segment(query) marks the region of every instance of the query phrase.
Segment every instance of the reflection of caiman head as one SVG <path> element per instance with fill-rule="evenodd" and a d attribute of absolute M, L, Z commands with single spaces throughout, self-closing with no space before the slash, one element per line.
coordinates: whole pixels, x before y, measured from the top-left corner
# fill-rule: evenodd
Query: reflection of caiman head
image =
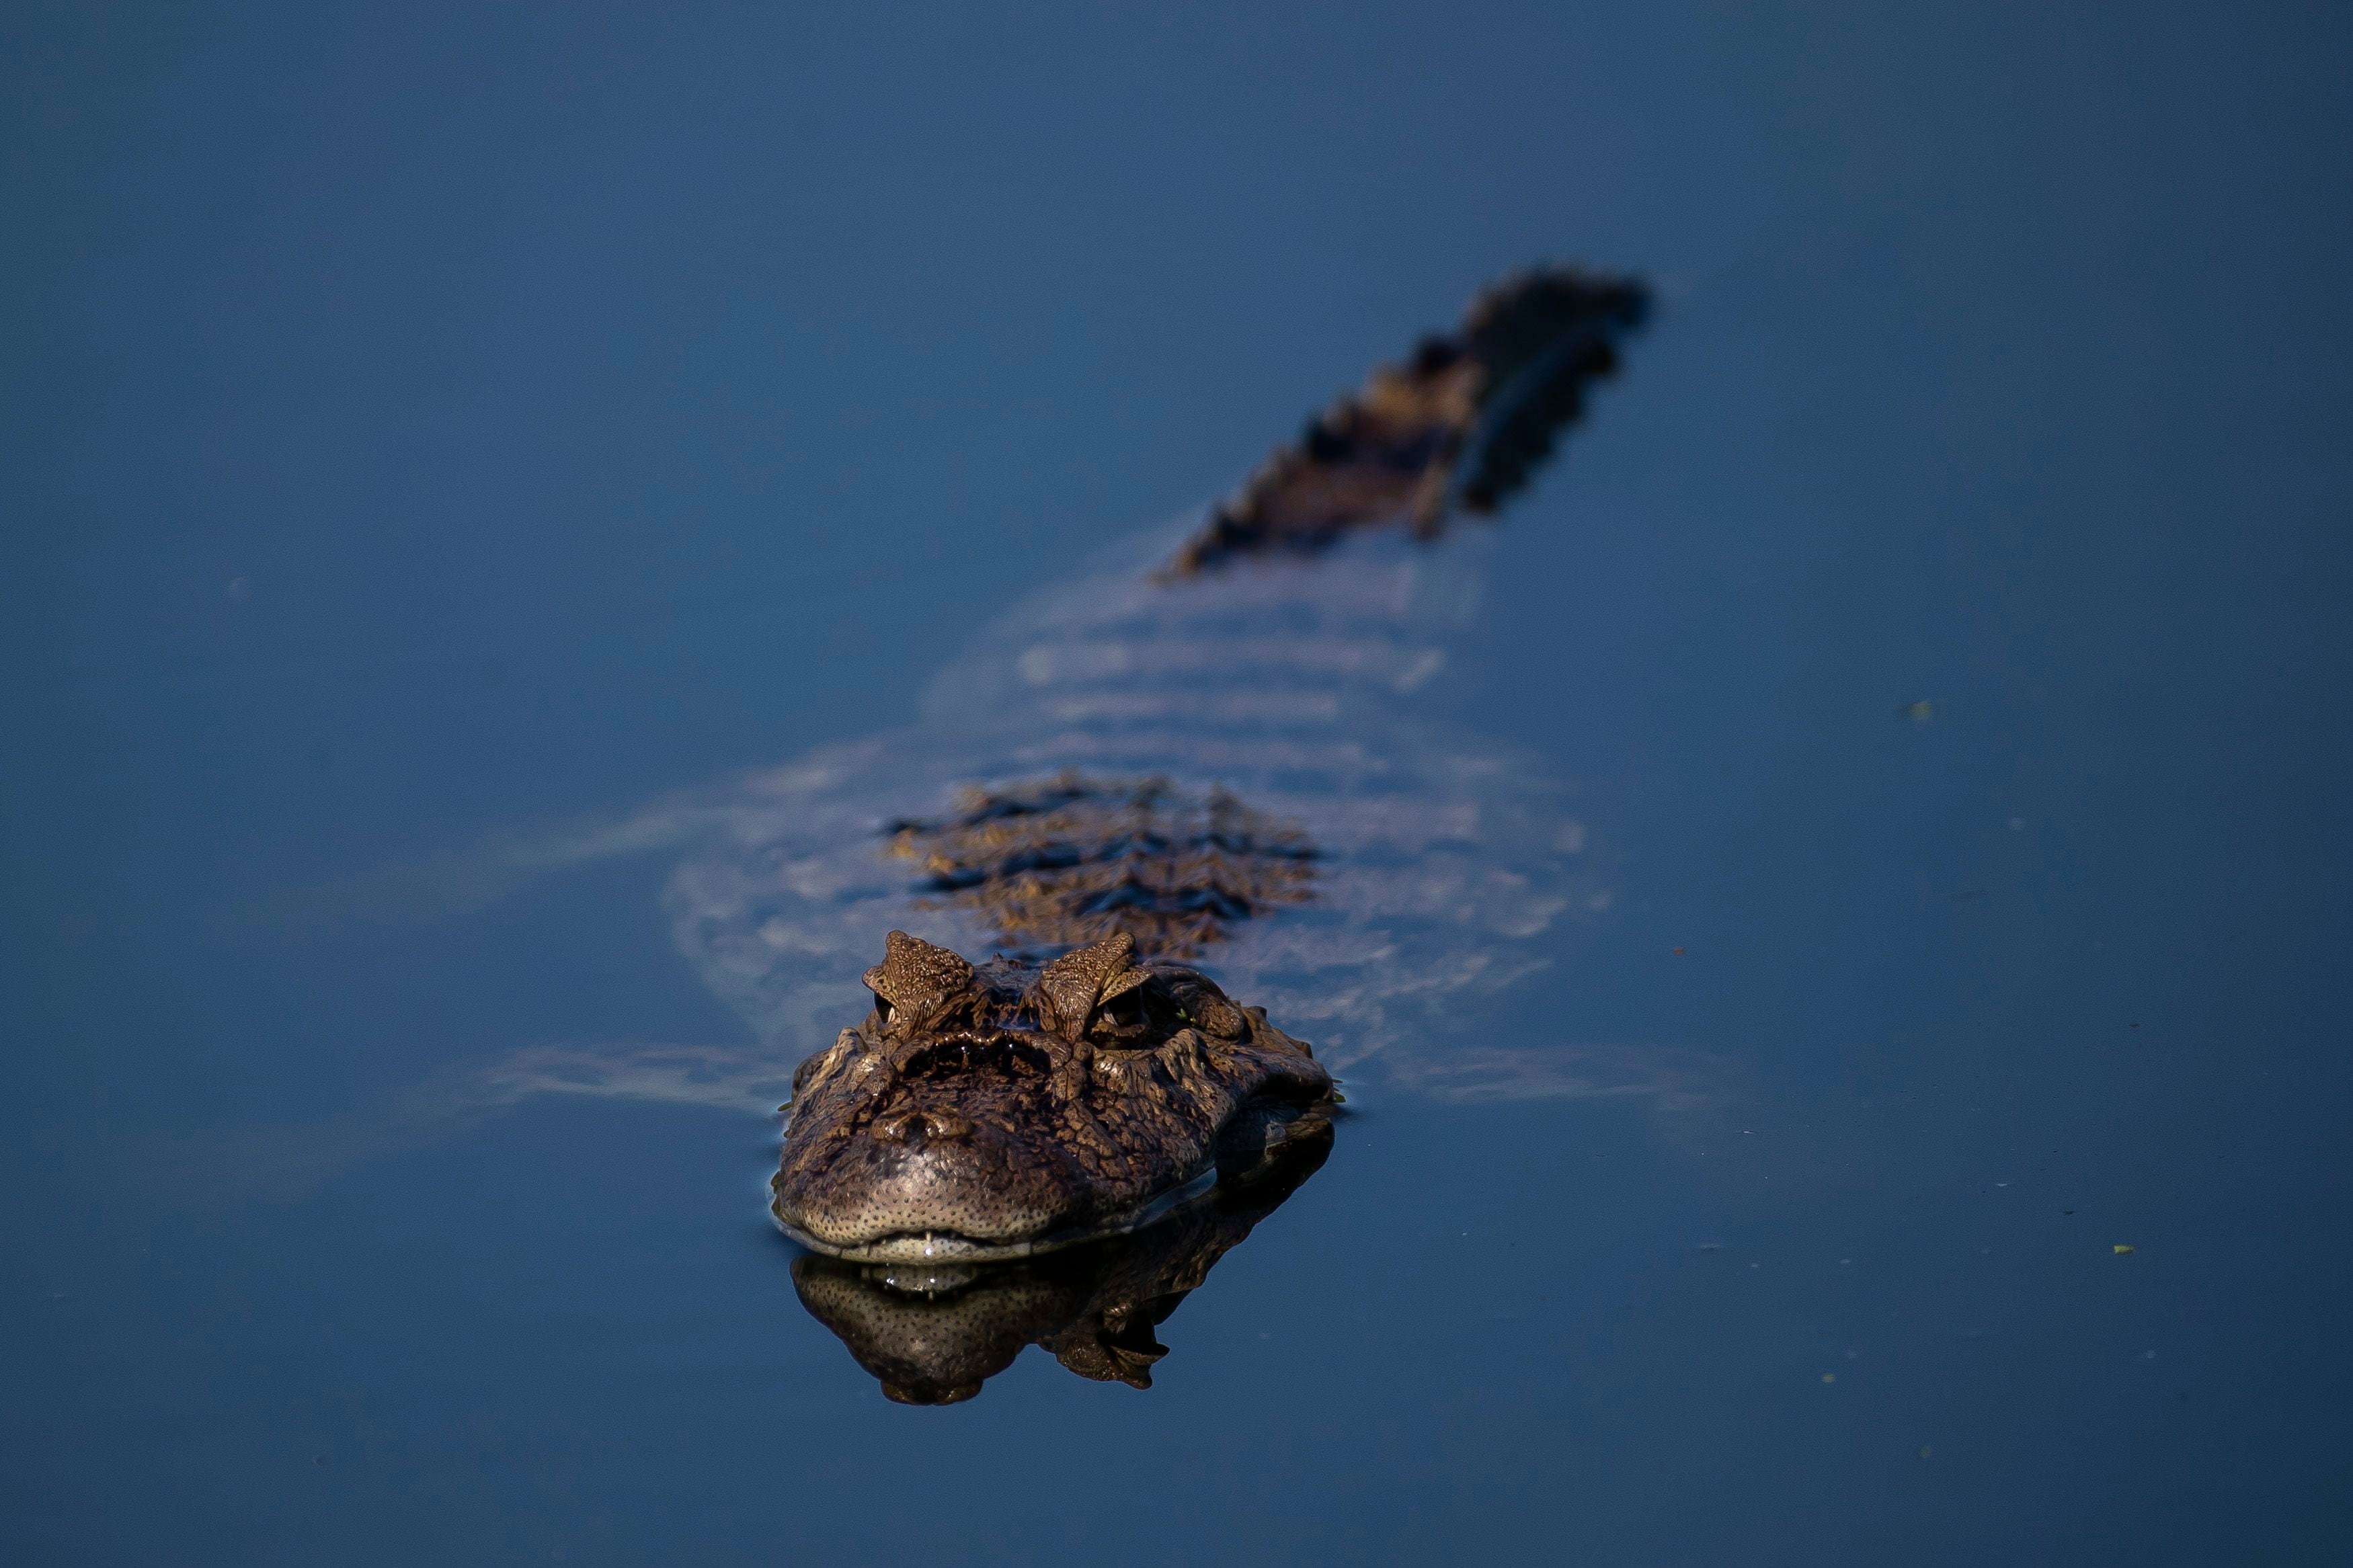
<path fill-rule="evenodd" d="M 1134 963 L 1133 939 L 1123 932 L 1035 969 L 1004 958 L 976 968 L 955 953 L 892 931 L 885 961 L 864 977 L 877 1000 L 871 1016 L 799 1068 L 771 1210 L 788 1235 L 818 1251 L 861 1261 L 973 1261 L 1021 1257 L 1141 1227 L 1209 1188 L 1221 1164 L 1255 1163 L 1300 1110 L 1329 1097 L 1333 1081 L 1305 1047 L 1269 1024 L 1261 1009 L 1235 1006 L 1206 975 L 1176 964 Z"/>
<path fill-rule="evenodd" d="M 1229 1169 L 1212 1194 L 1143 1231 L 1032 1259 L 992 1265 L 858 1264 L 816 1255 L 794 1263 L 793 1280 L 805 1308 L 839 1336 L 893 1402 L 931 1405 L 967 1400 L 1032 1342 L 1041 1345 L 1068 1369 L 1083 1377 L 1147 1389 L 1153 1365 L 1167 1352 L 1154 1332 L 1220 1258 L 1321 1166 L 1332 1145 L 1332 1126 L 1321 1110 L 1303 1110 L 1250 1169 Z"/>

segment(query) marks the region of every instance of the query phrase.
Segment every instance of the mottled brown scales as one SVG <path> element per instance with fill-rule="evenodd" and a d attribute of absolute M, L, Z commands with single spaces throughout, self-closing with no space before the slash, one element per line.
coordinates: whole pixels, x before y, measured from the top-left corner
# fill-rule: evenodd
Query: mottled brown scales
<path fill-rule="evenodd" d="M 1314 850 L 1302 834 L 1244 805 L 1223 789 L 1193 797 L 1164 779 L 1105 780 L 1068 773 L 1048 779 L 961 792 L 951 813 L 935 819 L 897 823 L 890 831 L 888 852 L 919 866 L 931 899 L 970 911 L 992 927 L 1000 946 L 1025 957 L 1126 935 L 1145 960 L 1192 958 L 1240 921 L 1312 898 Z"/>
<path fill-rule="evenodd" d="M 1298 442 L 1281 447 L 1162 569 L 1164 577 L 1187 577 L 1237 556 L 1322 549 L 1351 531 L 1409 521 L 1424 538 L 1440 533 L 1452 512 L 1493 513 L 1549 455 L 1557 434 L 1581 416 L 1587 387 L 1617 369 L 1617 342 L 1641 324 L 1648 310 L 1648 292 L 1636 279 L 1550 267 L 1513 275 L 1480 293 L 1453 334 L 1425 337 L 1407 363 L 1377 368 L 1363 388 L 1313 418 Z"/>
<path fill-rule="evenodd" d="M 1301 1110 L 1326 1100 L 1333 1082 L 1305 1045 L 1270 1025 L 1261 1010 L 1236 1007 L 1207 976 L 1179 964 L 1136 962 L 1134 941 L 1123 933 L 1039 968 L 1001 957 L 977 968 L 947 951 L 893 931 L 884 963 L 868 973 L 878 1002 L 868 1017 L 800 1068 L 771 1206 L 786 1232 L 820 1251 L 867 1260 L 991 1258 L 1026 1255 L 1142 1226 L 1235 1161 L 1256 1162 Z"/>

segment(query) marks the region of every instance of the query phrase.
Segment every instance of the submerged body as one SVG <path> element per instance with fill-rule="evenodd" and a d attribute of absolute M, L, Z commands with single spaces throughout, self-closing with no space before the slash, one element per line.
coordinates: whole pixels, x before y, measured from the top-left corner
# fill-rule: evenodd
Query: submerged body
<path fill-rule="evenodd" d="M 1413 560 L 1316 560 L 1358 534 L 1404 521 L 1427 541 L 1458 510 L 1487 512 L 1524 483 L 1645 312 L 1645 291 L 1630 280 L 1556 268 L 1521 274 L 1480 295 L 1453 335 L 1431 338 L 1314 419 L 1154 570 L 1014 611 L 991 648 L 945 681 L 942 751 L 887 743 L 779 784 L 773 826 L 744 824 L 723 860 L 682 883 L 681 931 L 757 1011 L 789 1024 L 835 1004 L 818 986 L 892 921 L 885 962 L 862 976 L 875 1010 L 799 1068 L 772 1209 L 787 1234 L 833 1257 L 876 1263 L 1008 1259 L 1142 1227 L 1208 1190 L 1222 1163 L 1258 1159 L 1333 1082 L 1307 1048 L 1178 959 L 1213 962 L 1237 988 L 1338 1037 L 1343 1060 L 1359 1059 L 1459 991 L 1504 985 L 1532 965 L 1497 949 L 1542 930 L 1577 897 L 1557 862 L 1582 850 L 1582 830 L 1556 826 L 1524 771 L 1428 729 L 1400 709 L 1446 657 L 1413 635 L 1438 587 Z M 980 966 L 894 927 L 902 921 L 967 950 L 987 941 L 1018 955 Z M 1443 932 L 1461 952 L 1406 959 L 1406 931 Z M 921 867 L 917 886 L 874 875 L 885 858 Z"/>
<path fill-rule="evenodd" d="M 1176 963 L 1136 963 L 1134 940 L 1123 932 L 1036 969 L 1005 958 L 976 968 L 954 953 L 893 931 L 885 962 L 867 973 L 875 1010 L 797 1073 L 792 1115 L 773 1190 L 772 1214 L 790 1236 L 820 1252 L 861 1261 L 982 1261 L 1027 1256 L 1144 1226 L 1215 1184 L 1220 1166 L 1256 1165 L 1304 1110 L 1329 1098 L 1333 1080 L 1305 1046 L 1270 1024 L 1261 1009 L 1237 1007 L 1208 976 Z"/>

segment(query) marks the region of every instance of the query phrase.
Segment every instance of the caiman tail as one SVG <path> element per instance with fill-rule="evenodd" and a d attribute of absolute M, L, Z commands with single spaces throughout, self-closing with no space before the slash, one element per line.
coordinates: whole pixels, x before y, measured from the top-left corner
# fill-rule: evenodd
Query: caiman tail
<path fill-rule="evenodd" d="M 1636 279 L 1550 267 L 1512 275 L 1479 293 L 1453 334 L 1425 336 L 1404 363 L 1379 367 L 1361 388 L 1312 418 L 1297 443 L 1280 447 L 1236 495 L 1220 504 L 1161 571 L 1162 577 L 1187 577 L 1239 555 L 1322 549 L 1350 531 L 1409 519 L 1419 537 L 1436 537 L 1456 510 L 1491 515 L 1549 455 L 1556 434 L 1581 416 L 1588 386 L 1616 371 L 1619 343 L 1649 315 L 1649 290 Z"/>

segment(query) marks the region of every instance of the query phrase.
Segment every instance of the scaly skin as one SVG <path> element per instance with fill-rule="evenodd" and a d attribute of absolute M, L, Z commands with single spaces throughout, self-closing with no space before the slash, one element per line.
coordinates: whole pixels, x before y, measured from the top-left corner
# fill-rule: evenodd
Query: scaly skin
<path fill-rule="evenodd" d="M 1068 769 L 1052 778 L 961 790 L 951 813 L 934 820 L 908 819 L 890 824 L 890 854 L 923 867 L 928 900 L 970 911 L 993 925 L 1000 950 L 1029 957 L 1097 942 L 1124 931 L 1136 941 L 1139 961 L 1191 960 L 1242 921 L 1311 900 L 1316 851 L 1298 830 L 1260 815 L 1221 788 L 1194 798 L 1164 779 L 1099 779 Z"/>
<path fill-rule="evenodd" d="M 1001 958 L 976 968 L 951 952 L 892 931 L 885 962 L 865 975 L 876 1009 L 797 1071 L 790 1125 L 772 1187 L 774 1216 L 790 1236 L 818 1251 L 860 1260 L 980 1260 L 1026 1256 L 1145 1225 L 1213 1181 L 1221 1157 L 1258 1156 L 1296 1107 L 1327 1100 L 1333 1082 L 1304 1045 L 1271 1025 L 1261 1009 L 1238 1007 L 1198 971 L 1170 963 L 1135 963 L 1134 940 L 1124 932 L 1036 968 Z"/>

